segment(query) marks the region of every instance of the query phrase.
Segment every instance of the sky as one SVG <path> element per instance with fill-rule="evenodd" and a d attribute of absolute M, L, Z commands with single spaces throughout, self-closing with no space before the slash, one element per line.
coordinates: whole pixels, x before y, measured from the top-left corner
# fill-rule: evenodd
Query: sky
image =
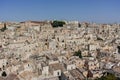
<path fill-rule="evenodd" d="M 120 0 L 0 0 L 0 21 L 18 21 L 35 20 L 71 20 L 77 20 L 81 22 L 86 21 L 90 22 L 105 23 L 120 23 Z"/>

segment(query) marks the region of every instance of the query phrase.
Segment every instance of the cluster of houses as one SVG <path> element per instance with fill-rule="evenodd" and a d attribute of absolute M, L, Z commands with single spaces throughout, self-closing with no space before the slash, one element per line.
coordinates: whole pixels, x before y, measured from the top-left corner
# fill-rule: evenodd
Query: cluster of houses
<path fill-rule="evenodd" d="M 0 80 L 83 80 L 100 78 L 104 74 L 102 73 L 108 72 L 114 74 L 115 74 L 116 77 L 120 77 L 120 24 L 102 24 L 90 23 L 84 22 L 80 23 L 77 21 L 65 21 L 66 24 L 61 27 L 52 27 L 51 22 L 52 21 L 27 21 L 23 22 L 2 22 L 0 23 L 0 27 L 1 29 L 5 27 L 6 27 L 6 30 L 2 31 L 0 31 Z M 79 57 L 74 55 L 74 53 L 80 50 L 81 52 L 82 58 Z"/>

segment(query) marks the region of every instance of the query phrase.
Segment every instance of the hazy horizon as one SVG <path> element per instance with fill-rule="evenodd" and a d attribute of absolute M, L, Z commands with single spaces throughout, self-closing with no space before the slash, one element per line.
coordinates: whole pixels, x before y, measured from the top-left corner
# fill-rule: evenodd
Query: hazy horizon
<path fill-rule="evenodd" d="M 64 20 L 71 21 L 76 20 L 82 22 L 86 21 L 88 22 L 105 23 L 120 23 L 120 10 L 119 12 L 120 4 L 119 6 L 120 1 L 118 0 L 99 0 L 101 1 L 93 0 L 50 0 L 31 0 L 1 0 L 0 5 L 0 11 L 1 9 L 0 16 L 0 21 L 15 21 L 19 22 L 29 20 L 33 20 L 37 21 L 42 20 Z"/>

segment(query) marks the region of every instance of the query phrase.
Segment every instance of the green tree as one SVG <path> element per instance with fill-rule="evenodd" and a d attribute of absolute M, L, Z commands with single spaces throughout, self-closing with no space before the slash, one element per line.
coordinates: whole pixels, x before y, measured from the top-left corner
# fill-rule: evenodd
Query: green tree
<path fill-rule="evenodd" d="M 101 78 L 95 79 L 98 80 L 120 80 L 120 79 L 115 76 L 114 74 L 109 73 L 108 72 L 106 76 L 102 76 Z"/>
<path fill-rule="evenodd" d="M 76 51 L 73 55 L 74 56 L 79 56 L 79 58 L 82 58 L 82 55 L 81 50 Z"/>
<path fill-rule="evenodd" d="M 3 33 L 7 28 L 6 29 L 6 24 L 4 24 L 4 27 L 0 29 Z"/>
<path fill-rule="evenodd" d="M 2 76 L 5 77 L 7 76 L 6 72 L 4 71 L 3 70 Z"/>
<path fill-rule="evenodd" d="M 54 27 L 64 27 L 62 26 L 66 23 L 63 21 L 58 21 L 56 20 L 54 21 L 50 24 Z"/>

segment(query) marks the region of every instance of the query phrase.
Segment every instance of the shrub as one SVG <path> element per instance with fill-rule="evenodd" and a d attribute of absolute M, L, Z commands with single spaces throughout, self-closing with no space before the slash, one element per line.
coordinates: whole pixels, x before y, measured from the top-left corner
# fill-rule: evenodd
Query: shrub
<path fill-rule="evenodd" d="M 2 76 L 5 77 L 7 76 L 6 72 L 4 71 L 3 70 Z"/>

